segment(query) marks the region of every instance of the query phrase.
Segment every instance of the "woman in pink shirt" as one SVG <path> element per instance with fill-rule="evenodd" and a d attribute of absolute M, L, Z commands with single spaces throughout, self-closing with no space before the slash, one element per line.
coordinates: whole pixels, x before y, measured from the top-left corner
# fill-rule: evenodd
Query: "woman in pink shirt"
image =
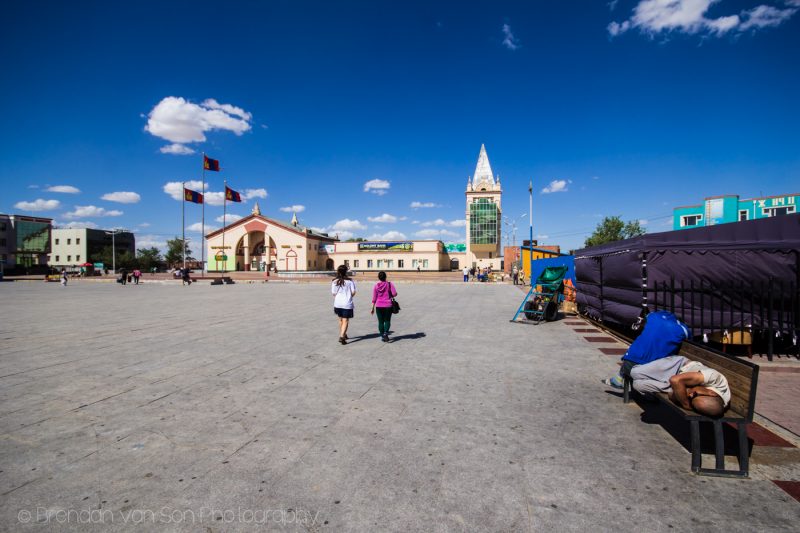
<path fill-rule="evenodd" d="M 391 322 L 392 310 L 392 298 L 397 296 L 396 290 L 392 283 L 386 281 L 386 273 L 382 271 L 378 273 L 379 282 L 373 287 L 372 300 L 372 305 L 371 315 L 377 313 L 379 334 L 380 332 L 383 342 L 388 342 Z"/>

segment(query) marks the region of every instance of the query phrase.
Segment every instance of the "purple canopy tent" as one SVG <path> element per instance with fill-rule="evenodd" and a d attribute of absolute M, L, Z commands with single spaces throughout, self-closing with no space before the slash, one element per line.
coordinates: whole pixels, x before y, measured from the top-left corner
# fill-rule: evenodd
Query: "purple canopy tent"
<path fill-rule="evenodd" d="M 657 233 L 583 249 L 575 252 L 578 311 L 591 318 L 625 329 L 635 323 L 644 308 L 671 309 L 699 335 L 726 327 L 755 327 L 796 337 L 798 330 L 798 287 L 800 283 L 800 214 L 789 215 L 700 228 Z"/>

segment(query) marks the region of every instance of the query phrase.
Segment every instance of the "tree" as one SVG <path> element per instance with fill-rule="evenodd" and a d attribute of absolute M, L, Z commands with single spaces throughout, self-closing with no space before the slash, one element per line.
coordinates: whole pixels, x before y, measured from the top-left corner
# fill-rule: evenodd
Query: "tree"
<path fill-rule="evenodd" d="M 148 248 L 137 249 L 137 259 L 139 266 L 139 268 L 145 271 L 150 271 L 153 266 L 157 266 L 162 260 L 162 258 L 159 249 L 155 247 Z"/>
<path fill-rule="evenodd" d="M 348 239 L 345 241 L 343 242 L 366 242 L 366 239 L 361 237 L 355 237 L 357 238 L 352 238 Z"/>
<path fill-rule="evenodd" d="M 183 248 L 185 247 L 186 260 L 195 260 L 191 256 L 191 251 L 188 245 L 188 243 L 177 237 L 167 240 L 167 252 L 165 255 L 165 259 L 169 266 L 172 266 L 183 262 L 184 254 Z M 184 245 L 182 247 L 182 241 Z"/>
<path fill-rule="evenodd" d="M 598 224 L 594 232 L 585 241 L 585 246 L 595 246 L 619 240 L 630 238 L 644 234 L 645 232 L 638 220 L 625 223 L 619 216 L 607 216 Z"/>

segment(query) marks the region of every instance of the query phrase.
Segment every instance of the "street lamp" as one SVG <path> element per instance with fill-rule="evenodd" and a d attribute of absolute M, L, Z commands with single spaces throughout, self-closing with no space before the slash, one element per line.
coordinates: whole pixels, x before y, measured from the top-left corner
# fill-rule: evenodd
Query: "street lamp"
<path fill-rule="evenodd" d="M 115 235 L 118 233 L 124 233 L 128 231 L 119 228 L 115 228 L 110 231 L 103 231 L 107 235 L 111 234 L 112 238 L 112 270 L 114 275 L 116 275 L 116 267 L 115 258 L 116 254 L 115 243 Z"/>

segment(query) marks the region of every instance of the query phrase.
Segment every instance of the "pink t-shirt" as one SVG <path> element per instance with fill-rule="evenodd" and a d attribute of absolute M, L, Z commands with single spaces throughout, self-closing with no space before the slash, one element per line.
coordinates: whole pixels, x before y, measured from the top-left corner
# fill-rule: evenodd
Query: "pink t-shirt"
<path fill-rule="evenodd" d="M 377 307 L 392 307 L 391 298 L 397 296 L 396 290 L 391 282 L 379 281 L 381 282 L 376 283 L 373 289 L 372 303 Z"/>

